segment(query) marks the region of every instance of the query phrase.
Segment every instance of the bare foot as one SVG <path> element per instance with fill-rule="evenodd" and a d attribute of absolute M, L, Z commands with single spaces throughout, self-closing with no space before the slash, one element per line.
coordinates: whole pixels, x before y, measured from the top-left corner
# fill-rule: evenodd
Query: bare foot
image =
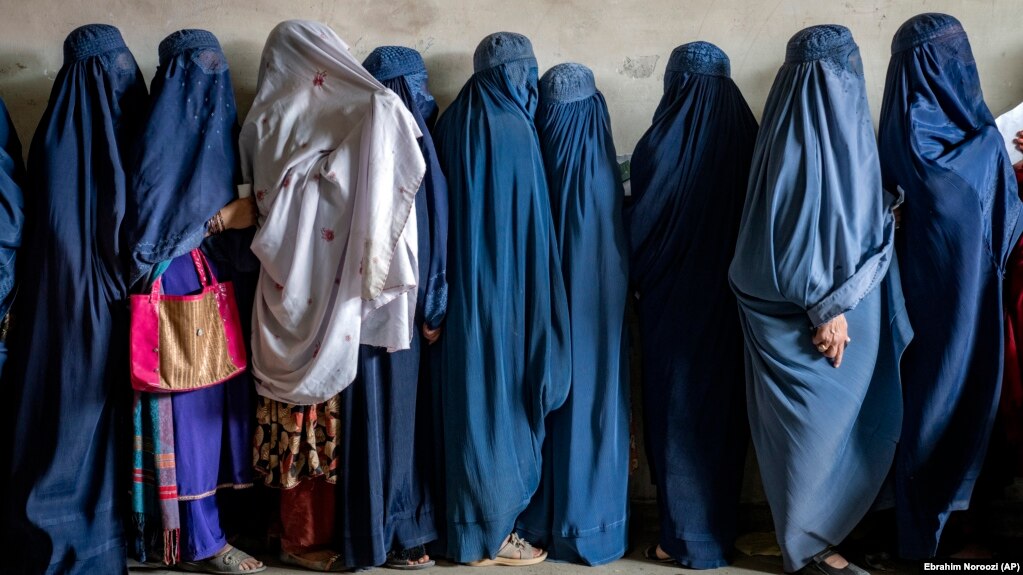
<path fill-rule="evenodd" d="M 423 564 L 427 563 L 431 560 L 428 554 L 425 554 L 417 560 L 410 559 L 406 561 L 408 565 Z"/>
<path fill-rule="evenodd" d="M 243 560 L 239 565 L 240 568 L 245 571 L 257 569 L 263 567 L 263 563 L 252 557 Z M 219 557 L 230 551 L 234 546 L 227 544 L 213 556 Z"/>
<path fill-rule="evenodd" d="M 663 550 L 659 544 L 656 547 L 655 552 L 656 558 L 662 560 L 666 560 L 670 558 L 670 555 L 663 551 Z"/>

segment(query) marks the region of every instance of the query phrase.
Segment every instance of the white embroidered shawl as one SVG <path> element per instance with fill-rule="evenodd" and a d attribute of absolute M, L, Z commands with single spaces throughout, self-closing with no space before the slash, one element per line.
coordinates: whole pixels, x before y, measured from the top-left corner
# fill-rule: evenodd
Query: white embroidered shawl
<path fill-rule="evenodd" d="M 346 388 L 356 376 L 359 343 L 399 350 L 408 348 L 412 334 L 418 276 L 414 198 L 426 169 L 418 144 L 419 128 L 398 97 L 386 89 L 364 69 L 333 30 L 323 24 L 298 20 L 282 22 L 270 33 L 263 52 L 256 98 L 242 128 L 240 140 L 243 178 L 252 185 L 261 217 L 251 249 L 262 263 L 253 313 L 252 366 L 259 394 L 286 403 L 307 405 L 322 402 Z"/>

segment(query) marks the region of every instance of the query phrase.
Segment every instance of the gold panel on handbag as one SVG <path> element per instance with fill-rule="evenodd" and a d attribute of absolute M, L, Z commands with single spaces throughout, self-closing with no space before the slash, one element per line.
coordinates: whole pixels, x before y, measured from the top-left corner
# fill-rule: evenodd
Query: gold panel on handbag
<path fill-rule="evenodd" d="M 224 329 L 220 324 L 222 320 L 216 299 L 210 294 L 200 299 L 179 301 L 159 306 L 160 377 L 166 388 L 174 390 L 187 390 L 206 386 L 212 381 L 221 381 L 232 376 L 238 369 L 231 360 Z"/>

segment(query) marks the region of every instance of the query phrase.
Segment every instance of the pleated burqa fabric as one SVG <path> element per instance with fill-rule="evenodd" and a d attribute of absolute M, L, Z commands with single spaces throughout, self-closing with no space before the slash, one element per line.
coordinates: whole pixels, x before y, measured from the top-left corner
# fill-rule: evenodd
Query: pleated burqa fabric
<path fill-rule="evenodd" d="M 6 331 L 8 312 L 16 294 L 16 279 L 15 274 L 16 256 L 21 243 L 24 220 L 24 200 L 22 191 L 25 175 L 21 144 L 4 102 L 0 98 L 0 332 Z M 7 358 L 7 347 L 4 338 L 0 338 L 0 375 Z M 0 485 L 5 484 L 0 479 Z"/>
<path fill-rule="evenodd" d="M 449 189 L 448 308 L 442 340 L 442 374 L 440 390 L 445 458 L 448 553 L 455 561 L 466 562 L 494 556 L 538 487 L 545 417 L 565 401 L 571 378 L 570 329 L 564 283 L 537 134 L 533 122 L 537 99 L 537 66 L 529 39 L 514 33 L 496 33 L 482 40 L 473 56 L 475 72 L 439 121 L 435 140 Z"/>
<path fill-rule="evenodd" d="M 237 114 L 229 67 L 217 37 L 204 30 L 187 29 L 170 34 L 159 46 L 160 65 L 152 83 L 150 111 L 139 147 L 139 157 L 131 180 L 129 218 L 135 218 L 131 242 L 134 291 L 145 294 L 157 276 L 161 278 L 163 293 L 173 295 L 196 294 L 202 289 L 190 252 L 200 248 L 211 261 L 212 271 L 220 282 L 233 280 L 242 317 L 248 316 L 251 296 L 245 282 L 237 282 L 241 270 L 254 271 L 254 257 L 247 251 L 252 232 L 228 230 L 204 239 L 207 221 L 235 198 L 239 171 Z M 162 551 L 166 561 L 195 561 L 211 557 L 227 543 L 221 523 L 216 494 L 219 489 L 249 487 L 253 484 L 252 452 L 254 389 L 250 374 L 246 371 L 222 383 L 197 390 L 167 394 L 136 393 L 141 416 L 149 418 L 154 410 L 166 417 L 166 408 L 158 402 L 169 401 L 171 415 L 180 530 L 180 546 Z M 158 542 L 173 541 L 172 537 L 159 537 L 160 531 L 173 531 L 147 508 L 141 518 L 137 514 L 135 524 L 157 537 Z M 135 437 L 144 437 L 145 425 L 136 427 Z"/>
<path fill-rule="evenodd" d="M 631 277 L 638 299 L 642 353 L 642 369 L 647 451 L 658 493 L 661 548 L 683 565 L 692 568 L 714 568 L 728 564 L 737 532 L 738 507 L 749 434 L 746 411 L 742 334 L 734 296 L 728 286 L 728 266 L 734 253 L 758 125 L 739 89 L 731 79 L 729 58 L 712 43 L 694 42 L 675 48 L 666 68 L 664 93 L 651 126 L 638 143 L 632 158 L 632 194 L 626 212 L 631 252 Z"/>
<path fill-rule="evenodd" d="M 628 544 L 628 487 L 630 424 L 627 332 L 624 320 L 628 281 L 628 251 L 620 213 L 623 195 L 608 112 L 603 95 L 597 90 L 592 72 L 580 64 L 561 64 L 550 69 L 539 82 L 540 98 L 536 121 L 549 191 L 554 226 L 568 300 L 571 331 L 572 384 L 565 404 L 548 416 L 543 453 L 543 479 L 529 508 L 518 521 L 524 536 L 548 550 L 550 559 L 600 565 L 622 557 Z"/>
<path fill-rule="evenodd" d="M 9 482 L 2 498 L 3 570 L 13 573 L 126 573 L 124 506 L 130 475 L 126 472 L 131 390 L 128 375 L 128 231 L 124 224 L 127 189 L 126 166 L 130 165 L 147 106 L 145 83 L 117 28 L 95 24 L 75 29 L 64 42 L 64 63 L 55 80 L 48 104 L 30 149 L 25 233 L 19 270 L 22 296 L 14 305 L 15 325 L 9 336 L 10 359 L 3 373 L 10 418 L 17 425 L 2 438 L 12 444 Z"/>
<path fill-rule="evenodd" d="M 900 432 L 902 408 L 898 361 L 912 333 L 905 314 L 894 251 L 894 217 L 891 209 L 898 198 L 882 191 L 878 155 L 867 101 L 859 50 L 847 28 L 835 25 L 809 27 L 793 36 L 769 96 L 755 147 L 745 207 L 729 276 L 739 304 L 746 347 L 747 393 L 751 432 L 786 569 L 790 573 L 806 565 L 814 555 L 842 541 L 873 504 L 890 469 Z M 851 342 L 838 369 L 813 344 L 814 329 L 844 313 Z"/>
<path fill-rule="evenodd" d="M 886 83 L 879 137 L 885 188 L 905 192 L 902 225 L 897 244 L 909 317 L 917 335 L 902 364 L 905 419 L 894 471 L 900 554 L 913 560 L 933 557 L 950 511 L 966 509 L 984 460 L 999 401 L 1003 366 L 1002 279 L 1009 254 L 1015 243 L 1020 209 L 1015 179 L 1002 140 L 982 94 L 976 66 L 965 31 L 955 18 L 941 14 L 923 14 L 908 20 L 895 35 Z"/>
<path fill-rule="evenodd" d="M 337 521 L 340 552 L 347 566 L 367 566 L 384 564 L 388 551 L 410 548 L 436 540 L 433 493 L 434 460 L 434 426 L 432 389 L 427 374 L 420 369 L 422 351 L 427 345 L 420 332 L 424 323 L 432 330 L 442 325 L 446 306 L 447 188 L 429 130 L 429 121 L 435 119 L 436 106 L 427 89 L 426 67 L 419 53 L 411 48 L 388 46 L 375 49 L 362 65 L 404 102 L 423 135 L 418 142 L 427 166 L 423 182 L 415 197 L 418 249 L 419 283 L 412 340 L 409 349 L 390 353 L 384 348 L 360 345 L 356 381 L 340 395 L 342 425 L 338 464 L 343 470 L 337 481 Z"/>

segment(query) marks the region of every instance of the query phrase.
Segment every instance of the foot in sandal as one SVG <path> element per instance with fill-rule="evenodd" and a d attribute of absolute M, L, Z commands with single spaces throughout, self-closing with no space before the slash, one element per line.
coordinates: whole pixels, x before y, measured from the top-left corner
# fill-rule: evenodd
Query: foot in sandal
<path fill-rule="evenodd" d="M 384 566 L 391 569 L 408 570 L 415 570 L 424 569 L 435 565 L 435 561 L 431 560 L 423 545 L 419 545 L 410 548 L 394 551 L 388 554 L 386 562 Z"/>
<path fill-rule="evenodd" d="M 228 544 L 213 556 L 203 560 L 182 562 L 178 566 L 182 569 L 187 571 L 217 575 L 255 574 L 265 571 L 266 567 L 263 563 L 257 560 L 250 555 Z"/>
<path fill-rule="evenodd" d="M 547 552 L 533 547 L 527 542 L 519 537 L 516 533 L 512 533 L 506 540 L 493 559 L 487 558 L 468 563 L 469 566 L 477 567 L 498 565 L 509 566 L 525 566 L 537 564 L 544 561 L 547 556 Z"/>
<path fill-rule="evenodd" d="M 289 553 L 282 551 L 279 558 L 284 563 L 305 568 L 312 571 L 323 572 L 342 572 L 348 570 L 343 563 L 341 554 L 335 552 L 330 550 L 319 550 L 305 553 L 295 554 Z"/>

